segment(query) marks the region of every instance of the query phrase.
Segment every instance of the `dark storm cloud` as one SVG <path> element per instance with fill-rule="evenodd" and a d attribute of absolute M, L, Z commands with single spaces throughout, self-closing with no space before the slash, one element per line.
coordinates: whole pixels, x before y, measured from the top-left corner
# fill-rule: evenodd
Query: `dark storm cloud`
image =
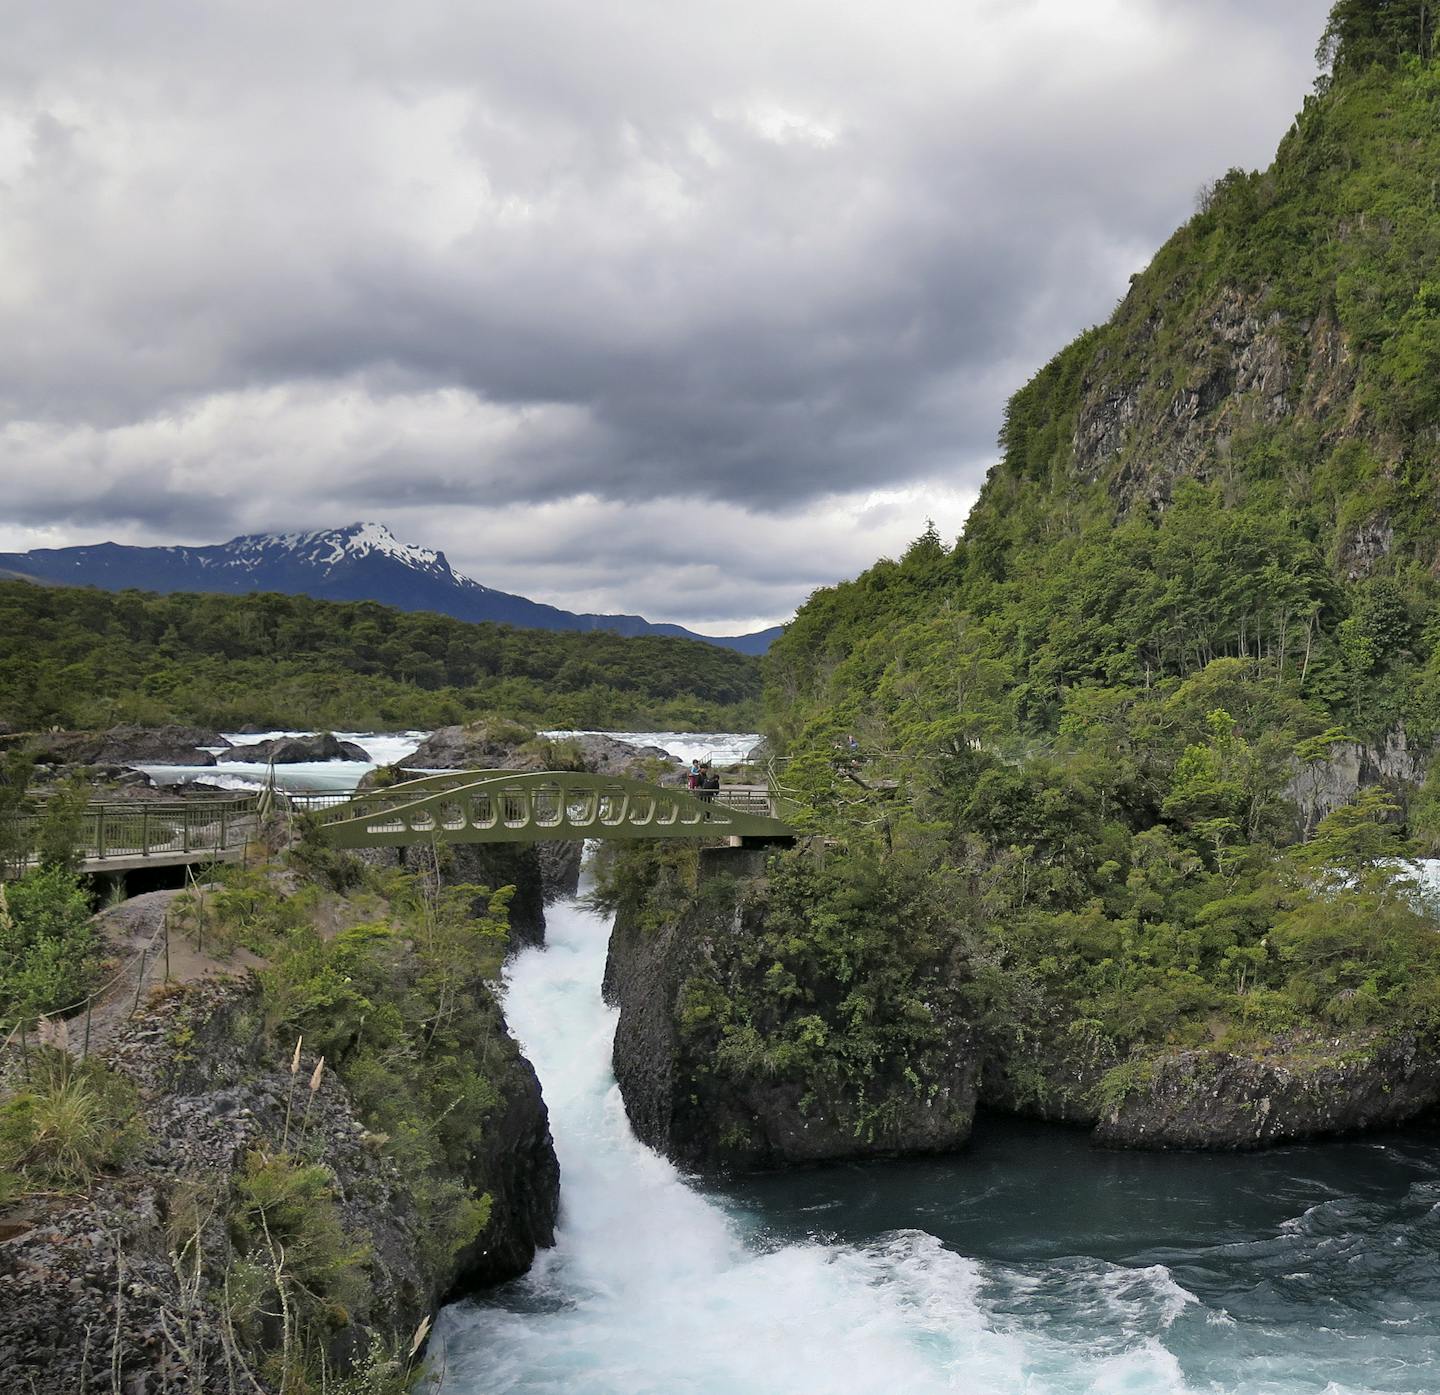
<path fill-rule="evenodd" d="M 1135 271 L 1189 209 L 1196 186 L 1234 164 L 1264 164 L 1304 94 L 1326 0 L 974 0 L 967 4 L 578 4 L 201 4 L 65 0 L 12 15 L 0 76 L 0 313 L 6 318 L 0 462 L 11 510 L 0 546 L 111 537 L 202 541 L 250 527 L 318 525 L 371 515 L 451 552 L 485 580 L 571 604 L 656 611 L 680 596 L 691 617 L 784 614 L 807 592 L 914 534 L 927 510 L 955 525 L 990 461 L 1003 398 L 1082 326 L 1104 316 Z M 732 557 L 776 518 L 801 542 L 781 570 L 751 550 L 740 577 L 698 571 L 693 535 L 662 565 L 601 570 L 576 552 L 604 516 L 609 537 L 629 537 L 615 504 L 662 523 L 708 507 L 706 540 Z"/>

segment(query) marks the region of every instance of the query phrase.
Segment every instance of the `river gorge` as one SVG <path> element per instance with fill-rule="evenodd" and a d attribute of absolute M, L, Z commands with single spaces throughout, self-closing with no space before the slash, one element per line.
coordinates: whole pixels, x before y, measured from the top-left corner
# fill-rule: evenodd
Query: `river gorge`
<path fill-rule="evenodd" d="M 982 1113 L 968 1149 L 945 1158 L 868 1162 L 713 1180 L 688 1177 L 634 1137 L 611 1066 L 617 1012 L 600 996 L 611 926 L 605 917 L 567 899 L 548 908 L 544 944 L 523 949 L 506 968 L 506 1018 L 541 1080 L 561 1169 L 561 1217 L 555 1249 L 542 1251 L 528 1276 L 443 1310 L 430 1345 L 433 1395 L 799 1395 L 959 1391 L 1061 1395 L 1089 1392 L 1359 1395 L 1440 1392 L 1440 1133 L 1431 1128 L 1240 1155 L 1103 1151 L 1081 1131 Z M 759 738 L 745 733 L 614 732 L 620 740 L 726 763 L 742 759 Z M 372 766 L 337 761 L 275 768 L 291 788 L 351 788 Z M 404 763 L 428 733 L 339 733 L 381 763 Z M 265 767 L 221 766 L 221 782 L 242 788 L 266 777 Z M 151 769 L 154 778 L 216 780 L 213 767 Z"/>
<path fill-rule="evenodd" d="M 495 1210 L 478 1243 L 492 1258 L 468 1265 L 456 1300 L 441 1308 L 427 1347 L 426 1395 L 925 1395 L 941 1391 L 1036 1395 L 1440 1395 L 1440 1126 L 1433 1111 L 1406 1128 L 1249 1152 L 1123 1151 L 1098 1147 L 1088 1131 L 1006 1114 L 1002 1101 L 983 1096 L 968 1142 L 926 1157 L 923 1129 L 861 1161 L 689 1175 L 664 1155 L 683 1156 L 674 1134 L 648 1147 L 635 1063 L 650 1050 L 678 1062 L 678 1040 L 621 1030 L 618 1084 L 616 1027 L 647 981 L 668 1013 L 692 948 L 714 968 L 710 923 L 681 917 L 677 930 L 599 911 L 581 895 L 558 894 L 530 850 L 501 850 L 511 861 L 477 862 L 483 849 L 455 849 L 451 881 L 534 882 L 511 903 L 501 1025 L 538 1074 L 543 1108 L 523 1059 L 507 1077 L 510 1103 L 480 1130 Z M 249 789 L 271 778 L 290 790 L 350 790 L 377 765 L 403 764 L 442 732 L 338 733 L 371 758 L 285 765 L 144 766 L 154 782 Z M 608 738 L 726 764 L 742 760 L 759 739 L 750 733 L 552 732 L 546 737 Z M 227 1093 L 252 1086 L 208 1078 L 194 1087 L 193 1116 L 241 1119 Z M 375 1165 L 341 1149 L 329 1158 L 342 1193 L 360 1196 Z M 414 1200 L 400 1174 L 365 1218 L 377 1235 Z M 244 1020 L 246 997 L 234 991 L 203 1033 L 235 1052 L 229 1020 Z M 267 1091 L 242 1096 L 257 1113 L 280 1107 L 284 1065 L 270 1060 Z M 344 1099 L 332 1100 L 332 1136 L 348 1141 L 360 1128 Z M 769 927 L 724 913 L 732 943 Z M 429 1294 L 409 1292 L 419 1312 L 455 1288 L 435 1276 Z M 1440 863 L 1413 862 L 1432 904 Z M 388 1270 L 420 1248 L 411 1240 L 379 1254 Z M 234 744 L 312 733 L 227 734 Z M 548 1179 L 548 1210 L 529 1193 L 533 1177 Z M 163 1019 L 135 1040 L 173 1038 Z M 548 1241 L 559 1160 L 559 1224 Z M 389 1290 L 374 1286 L 370 1302 L 383 1309 Z"/>
<path fill-rule="evenodd" d="M 560 1233 L 526 1278 L 444 1310 L 431 1345 L 435 1395 L 676 1395 L 861 1395 L 955 1391 L 1068 1395 L 1072 1392 L 1233 1392 L 1251 1395 L 1440 1391 L 1440 1136 L 1430 1130 L 1234 1156 L 1099 1151 L 1079 1131 L 984 1117 L 968 1150 L 952 1157 L 821 1168 L 708 1184 L 686 1177 L 633 1138 L 610 1064 L 615 1015 L 599 995 L 609 927 L 601 917 L 568 902 L 550 908 L 546 947 L 524 950 L 507 970 L 506 1016 L 541 1078 L 562 1171 Z"/>

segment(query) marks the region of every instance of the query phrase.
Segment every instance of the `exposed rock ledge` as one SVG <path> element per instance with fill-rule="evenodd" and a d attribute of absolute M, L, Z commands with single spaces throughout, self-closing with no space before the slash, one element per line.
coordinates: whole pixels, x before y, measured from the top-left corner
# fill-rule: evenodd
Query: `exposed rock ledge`
<path fill-rule="evenodd" d="M 221 1205 L 251 1149 L 272 1147 L 284 1128 L 289 1063 L 269 1057 L 260 1034 L 254 991 L 245 984 L 207 982 L 173 993 L 130 1023 L 107 1053 L 110 1062 L 139 1085 L 151 1141 L 145 1156 L 87 1197 L 53 1200 L 0 1230 L 0 1387 L 40 1395 L 111 1389 L 112 1363 L 123 1391 L 191 1395 L 231 1389 L 223 1358 L 218 1294 L 230 1251 Z M 511 1039 L 504 1035 L 488 1049 L 508 1053 L 497 1111 L 481 1153 L 472 1157 L 461 1180 L 493 1196 L 492 1220 L 475 1244 L 457 1256 L 441 1258 L 428 1242 L 407 1179 L 356 1117 L 343 1085 L 326 1073 L 305 1127 L 306 1153 L 331 1171 L 346 1232 L 371 1246 L 363 1292 L 329 1340 L 329 1357 L 340 1368 L 369 1349 L 371 1333 L 406 1343 L 420 1320 L 451 1293 L 523 1274 L 538 1247 L 551 1244 L 558 1205 L 558 1171 L 538 1082 Z M 175 1246 L 186 1243 L 185 1216 L 196 1205 L 202 1220 L 199 1253 L 207 1279 L 198 1292 L 186 1292 L 187 1264 L 175 1262 Z M 173 1345 L 178 1335 L 194 1355 L 184 1360 Z"/>
<path fill-rule="evenodd" d="M 686 979 L 715 975 L 728 946 L 755 929 L 755 918 L 764 913 L 756 904 L 732 911 L 695 904 L 683 915 L 654 929 L 644 927 L 633 909 L 620 909 L 612 933 L 604 983 L 606 998 L 621 1008 L 614 1041 L 614 1068 L 632 1127 L 640 1138 L 684 1166 L 706 1169 L 752 1169 L 906 1153 L 941 1153 L 960 1148 L 968 1139 L 976 1106 L 981 1058 L 968 1026 L 952 1018 L 946 1046 L 928 1058 L 923 1083 L 900 1066 L 879 1066 L 861 1090 L 819 1084 L 796 1072 L 773 1075 L 720 1072 L 714 1068 L 714 1041 L 705 1033 L 685 1030 L 680 1002 Z M 720 863 L 731 849 L 701 854 Z"/>
<path fill-rule="evenodd" d="M 1434 1048 L 1409 1037 L 1367 1050 L 1361 1043 L 1336 1042 L 1335 1054 L 1320 1057 L 1252 1058 L 1217 1052 L 1191 1051 L 1158 1061 L 1109 1115 L 1100 1119 L 1094 1135 L 1098 1143 L 1121 1147 L 1238 1150 L 1399 1125 L 1440 1105 L 1440 1061 Z"/>
<path fill-rule="evenodd" d="M 1240 1055 L 1211 1048 L 1122 1064 L 1062 1019 L 1026 1022 L 1010 1042 L 988 1040 L 966 1022 L 957 992 L 967 970 L 950 965 L 951 984 L 933 983 L 926 999 L 943 1028 L 944 1046 L 903 1068 L 893 1061 L 876 1062 L 862 1107 L 809 1078 L 804 1065 L 772 1075 L 739 1071 L 717 1063 L 718 1040 L 687 1009 L 686 986 L 712 985 L 722 999 L 744 997 L 767 966 L 743 952 L 743 941 L 764 931 L 763 898 L 743 898 L 727 912 L 696 898 L 681 914 L 662 917 L 622 908 L 612 934 L 604 991 L 621 1009 L 614 1044 L 615 1071 L 632 1125 L 640 1137 L 684 1166 L 708 1170 L 764 1168 L 886 1154 L 932 1153 L 960 1148 L 968 1139 L 976 1105 L 1089 1128 L 1100 1145 L 1144 1149 L 1241 1150 L 1400 1125 L 1440 1107 L 1440 1041 L 1355 1034 L 1332 1040 L 1294 1040 L 1268 1054 Z M 814 1006 L 791 1009 L 771 998 L 766 1013 L 814 1012 Z"/>

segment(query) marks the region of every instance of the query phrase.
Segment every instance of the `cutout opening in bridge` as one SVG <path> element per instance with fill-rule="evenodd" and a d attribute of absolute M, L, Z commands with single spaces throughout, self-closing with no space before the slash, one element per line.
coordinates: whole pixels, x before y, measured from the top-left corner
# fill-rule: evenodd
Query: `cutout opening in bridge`
<path fill-rule="evenodd" d="M 532 792 L 534 824 L 539 827 L 551 828 L 560 826 L 563 822 L 566 810 L 565 793 L 559 785 L 540 786 Z"/>
<path fill-rule="evenodd" d="M 448 831 L 461 831 L 467 826 L 467 814 L 463 805 L 457 800 L 446 800 L 435 807 L 435 815 L 440 827 Z"/>

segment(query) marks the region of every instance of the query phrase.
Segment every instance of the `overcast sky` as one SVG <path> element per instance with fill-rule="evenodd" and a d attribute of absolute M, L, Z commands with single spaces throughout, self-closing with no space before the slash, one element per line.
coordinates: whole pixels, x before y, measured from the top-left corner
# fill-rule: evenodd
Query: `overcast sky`
<path fill-rule="evenodd" d="M 785 619 L 810 591 L 902 549 L 930 516 L 953 537 L 990 463 L 1004 399 L 1080 329 L 1104 317 L 1161 241 L 1193 211 L 1196 187 L 1234 165 L 1264 166 L 1309 88 L 1325 0 L 407 0 L 0 0 L 0 551 L 98 541 L 207 543 L 243 532 L 382 520 L 403 540 L 439 548 L 479 581 L 577 610 L 630 611 L 719 633 Z"/>

